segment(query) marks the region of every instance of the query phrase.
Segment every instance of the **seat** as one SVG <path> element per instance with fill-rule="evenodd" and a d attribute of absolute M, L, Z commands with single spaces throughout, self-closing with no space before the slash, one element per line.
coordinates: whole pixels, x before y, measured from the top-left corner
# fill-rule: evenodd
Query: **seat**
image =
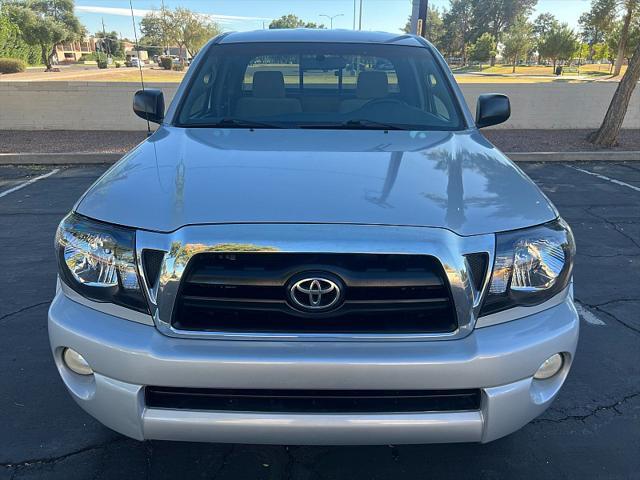
<path fill-rule="evenodd" d="M 242 118 L 253 117 L 263 117 L 302 112 L 301 102 L 298 99 L 286 98 L 284 79 L 282 72 L 278 71 L 258 71 L 253 74 L 252 91 L 252 97 L 243 97 L 238 100 L 235 109 L 235 115 Z"/>
<path fill-rule="evenodd" d="M 340 113 L 347 113 L 358 109 L 373 99 L 382 98 L 386 97 L 389 93 L 388 84 L 388 80 L 386 72 L 382 71 L 364 71 L 359 73 L 356 88 L 356 98 L 343 100 L 340 106 Z"/>

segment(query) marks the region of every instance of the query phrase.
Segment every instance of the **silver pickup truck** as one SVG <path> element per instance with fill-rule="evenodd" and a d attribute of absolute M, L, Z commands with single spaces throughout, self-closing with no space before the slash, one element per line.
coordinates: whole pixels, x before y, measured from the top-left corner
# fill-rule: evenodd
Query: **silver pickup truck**
<path fill-rule="evenodd" d="M 510 115 L 509 99 L 499 94 L 481 95 L 474 120 L 446 63 L 429 42 L 411 35 L 296 29 L 223 34 L 211 41 L 197 56 L 165 114 L 163 92 L 147 89 L 134 95 L 134 112 L 160 127 L 107 172 L 85 193 L 59 227 L 55 240 L 59 269 L 58 291 L 49 311 L 50 344 L 59 373 L 75 402 L 105 425 L 134 439 L 289 444 L 390 444 L 444 442 L 489 442 L 517 430 L 543 412 L 556 397 L 572 365 L 580 324 L 573 304 L 572 267 L 576 249 L 570 228 L 533 182 L 479 133 L 479 128 L 504 122 Z"/>

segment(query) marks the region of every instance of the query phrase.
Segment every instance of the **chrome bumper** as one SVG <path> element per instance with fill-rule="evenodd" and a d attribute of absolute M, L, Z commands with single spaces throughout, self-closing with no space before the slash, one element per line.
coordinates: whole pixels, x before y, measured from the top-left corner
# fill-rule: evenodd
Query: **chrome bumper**
<path fill-rule="evenodd" d="M 278 444 L 387 444 L 449 442 L 489 442 L 515 431 L 543 412 L 554 399 L 568 373 L 578 340 L 579 320 L 570 296 L 556 306 L 515 321 L 476 329 L 471 335 L 457 340 L 433 342 L 306 342 L 219 340 L 203 340 L 166 337 L 154 327 L 124 320 L 76 303 L 59 291 L 49 311 L 49 334 L 56 365 L 70 393 L 80 406 L 108 427 L 132 438 L 199 441 Z M 311 414 L 196 411 L 147 408 L 144 403 L 144 385 L 214 388 L 368 389 L 447 389 L 482 388 L 482 407 L 477 411 L 365 414 Z M 64 347 L 71 347 L 83 355 L 96 373 L 90 377 L 82 377 L 71 372 L 63 364 L 61 354 Z M 531 377 L 545 359 L 557 352 L 565 352 L 567 361 L 562 371 L 550 380 L 536 381 Z"/>

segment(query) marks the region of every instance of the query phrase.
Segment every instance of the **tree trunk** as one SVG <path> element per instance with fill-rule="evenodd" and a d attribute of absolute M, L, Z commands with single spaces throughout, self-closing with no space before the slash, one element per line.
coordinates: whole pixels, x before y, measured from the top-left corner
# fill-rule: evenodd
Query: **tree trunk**
<path fill-rule="evenodd" d="M 515 56 L 513 60 L 513 62 L 512 73 L 516 73 L 516 66 L 517 58 L 519 57 Z"/>
<path fill-rule="evenodd" d="M 640 45 L 638 45 L 630 62 L 627 70 L 620 82 L 613 97 L 601 126 L 598 131 L 591 135 L 589 139 L 594 144 L 599 146 L 610 147 L 615 145 L 632 95 L 637 83 L 640 79 Z"/>
<path fill-rule="evenodd" d="M 627 42 L 629 29 L 630 24 L 633 11 L 633 2 L 629 2 L 626 15 L 625 15 L 623 27 L 621 32 L 618 51 L 614 69 L 613 76 L 617 76 L 620 74 Z"/>
<path fill-rule="evenodd" d="M 47 46 L 45 45 L 41 45 L 41 58 L 42 62 L 46 67 L 45 71 L 50 71 L 52 67 L 51 62 L 51 60 L 49 56 Z"/>

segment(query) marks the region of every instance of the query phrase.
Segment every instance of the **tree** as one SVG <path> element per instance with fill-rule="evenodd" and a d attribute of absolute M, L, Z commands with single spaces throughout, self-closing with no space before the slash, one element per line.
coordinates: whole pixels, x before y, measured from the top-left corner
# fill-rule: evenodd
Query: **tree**
<path fill-rule="evenodd" d="M 601 62 L 608 59 L 610 55 L 607 43 L 599 43 L 591 46 L 593 52 L 592 57 L 595 61 Z"/>
<path fill-rule="evenodd" d="M 27 44 L 22 38 L 19 28 L 12 22 L 7 14 L 0 10 L 0 58 L 13 58 L 22 60 L 30 64 L 38 63 L 40 59 L 40 53 L 38 49 L 33 46 Z"/>
<path fill-rule="evenodd" d="M 536 18 L 533 23 L 532 30 L 534 35 L 538 38 L 542 38 L 550 31 L 555 27 L 559 25 L 559 22 L 553 14 L 547 12 L 539 15 Z"/>
<path fill-rule="evenodd" d="M 632 24 L 630 25 L 626 44 L 623 53 L 623 57 L 629 61 L 635 49 L 640 41 L 640 15 L 634 19 Z M 621 35 L 622 34 L 623 22 L 619 21 L 615 26 L 607 38 L 606 45 L 609 53 L 609 57 L 613 62 L 616 58 L 619 51 Z"/>
<path fill-rule="evenodd" d="M 536 42 L 536 48 L 538 52 L 538 64 L 541 64 L 544 57 L 541 53 L 541 49 L 540 47 L 545 37 L 551 30 L 559 25 L 559 23 L 554 15 L 550 13 L 539 14 L 534 21 L 532 29 Z"/>
<path fill-rule="evenodd" d="M 625 51 L 628 40 L 630 25 L 634 14 L 640 6 L 640 0 L 623 0 L 625 11 L 618 49 L 616 61 L 614 67 L 613 76 L 617 76 L 620 74 L 623 61 L 625 57 Z"/>
<path fill-rule="evenodd" d="M 581 28 L 581 33 L 582 39 L 590 45 L 590 54 L 593 58 L 594 52 L 594 45 L 604 42 L 607 36 L 612 30 L 615 19 L 615 15 L 618 0 L 592 0 L 590 11 L 583 13 L 579 19 L 579 24 Z"/>
<path fill-rule="evenodd" d="M 463 65 L 468 64 L 468 47 L 472 42 L 474 37 L 473 26 L 471 22 L 473 12 L 472 7 L 473 7 L 472 0 L 450 0 L 450 10 L 444 13 L 443 18 L 445 29 L 443 40 L 451 53 L 459 54 L 462 58 Z"/>
<path fill-rule="evenodd" d="M 472 61 L 480 61 L 478 62 L 488 61 L 496 55 L 496 43 L 494 39 L 489 32 L 485 32 L 478 38 L 473 46 L 472 53 L 470 57 Z"/>
<path fill-rule="evenodd" d="M 140 44 L 145 46 L 148 51 L 155 50 L 157 55 L 168 46 L 169 40 L 168 34 L 169 28 L 167 21 L 167 9 L 163 8 L 158 11 L 152 11 L 144 16 L 140 23 L 140 27 L 142 35 L 140 39 Z M 159 53 L 156 51 L 158 46 L 162 47 Z M 148 46 L 154 46 L 151 48 Z"/>
<path fill-rule="evenodd" d="M 553 60 L 553 70 L 555 71 L 558 61 L 567 61 L 571 59 L 579 46 L 577 37 L 572 29 L 565 23 L 554 26 L 542 39 L 538 45 L 539 56 Z"/>
<path fill-rule="evenodd" d="M 598 131 L 590 137 L 590 141 L 596 145 L 606 147 L 610 147 L 615 145 L 633 92 L 640 78 L 640 43 L 636 48 L 634 53 L 629 63 L 627 70 L 619 84 L 613 97 L 603 121 Z"/>
<path fill-rule="evenodd" d="M 175 38 L 182 38 L 187 51 L 191 56 L 195 56 L 204 45 L 212 38 L 218 35 L 222 31 L 218 25 L 210 20 L 206 16 L 194 13 L 186 9 L 177 8 L 176 11 L 180 10 L 184 10 L 180 16 L 183 23 L 179 24 L 177 30 L 179 35 Z"/>
<path fill-rule="evenodd" d="M 488 31 L 497 42 L 501 42 L 503 33 L 517 22 L 519 18 L 523 16 L 527 17 L 537 3 L 537 0 L 471 0 L 472 4 L 472 13 L 471 18 L 473 22 L 474 39 L 479 37 L 483 33 Z M 495 65 L 495 55 L 491 59 L 491 65 Z"/>
<path fill-rule="evenodd" d="M 204 45 L 209 39 L 221 33 L 220 27 L 207 16 L 196 13 L 186 8 L 178 7 L 174 9 L 164 8 L 148 13 L 141 21 L 141 29 L 142 35 L 140 43 L 156 55 L 168 47 L 170 43 L 179 47 L 181 52 L 185 51 L 187 56 L 194 56 Z"/>
<path fill-rule="evenodd" d="M 313 22 L 305 22 L 297 16 L 292 14 L 287 14 L 289 15 L 284 15 L 278 19 L 274 19 L 269 25 L 269 29 L 279 29 L 302 28 L 318 28 L 322 29 L 326 27 L 322 24 L 319 25 Z"/>
<path fill-rule="evenodd" d="M 424 37 L 430 42 L 439 50 L 444 50 L 443 38 L 445 35 L 445 26 L 443 20 L 443 16 L 438 8 L 431 5 L 429 5 L 427 15 L 427 28 Z M 406 33 L 415 33 L 411 31 L 411 17 L 410 15 L 402 30 Z"/>
<path fill-rule="evenodd" d="M 74 13 L 74 0 L 19 0 L 6 5 L 6 10 L 12 22 L 19 28 L 23 40 L 28 44 L 40 47 L 41 62 L 46 66 L 46 71 L 51 71 L 52 63 L 55 53 L 55 47 L 58 43 L 71 41 L 81 37 L 85 34 L 85 30 L 80 23 Z"/>
<path fill-rule="evenodd" d="M 512 61 L 513 66 L 512 73 L 516 73 L 516 67 L 518 63 L 529 51 L 533 47 L 534 39 L 531 24 L 527 21 L 525 17 L 521 15 L 504 35 L 503 39 L 504 49 L 503 53 L 504 57 Z"/>
<path fill-rule="evenodd" d="M 100 40 L 96 42 L 99 47 L 101 51 L 116 58 L 124 58 L 124 50 L 122 42 L 118 37 L 118 33 L 114 31 L 110 32 L 96 32 L 95 37 Z"/>

